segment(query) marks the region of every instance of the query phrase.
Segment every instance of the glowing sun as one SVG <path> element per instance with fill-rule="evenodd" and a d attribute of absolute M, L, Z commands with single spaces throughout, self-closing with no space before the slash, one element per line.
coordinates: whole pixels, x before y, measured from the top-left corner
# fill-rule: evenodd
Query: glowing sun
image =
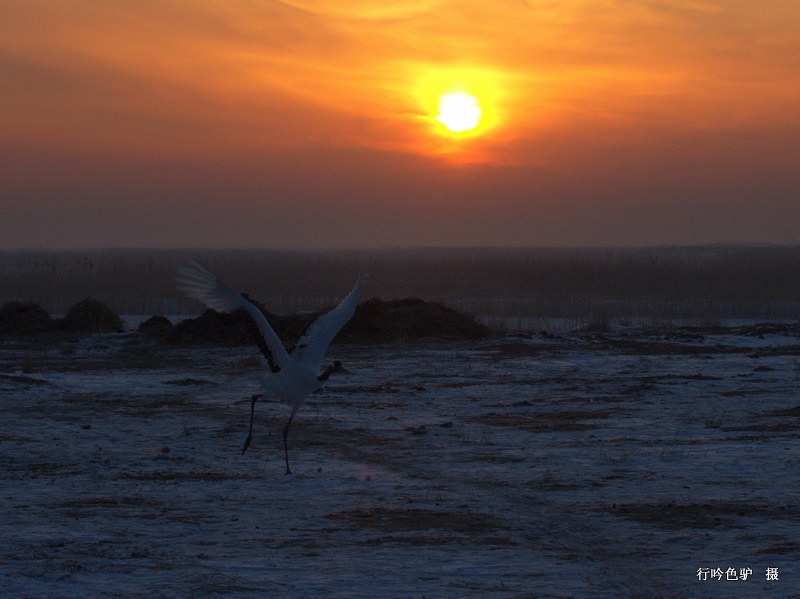
<path fill-rule="evenodd" d="M 439 114 L 435 117 L 449 132 L 456 133 L 466 132 L 474 129 L 479 125 L 482 115 L 482 110 L 477 98 L 465 92 L 449 92 L 440 96 L 438 106 Z"/>

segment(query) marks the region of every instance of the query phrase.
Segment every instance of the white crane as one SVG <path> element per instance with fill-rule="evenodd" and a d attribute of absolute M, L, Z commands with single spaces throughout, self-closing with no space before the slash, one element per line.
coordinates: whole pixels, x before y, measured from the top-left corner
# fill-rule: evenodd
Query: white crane
<path fill-rule="evenodd" d="M 262 382 L 262 393 L 252 396 L 249 434 L 242 450 L 243 454 L 251 443 L 255 402 L 262 396 L 292 402 L 292 411 L 283 431 L 283 437 L 286 462 L 286 474 L 291 474 L 288 457 L 288 433 L 293 419 L 303 401 L 311 393 L 322 388 L 330 375 L 336 372 L 346 372 L 338 360 L 319 374 L 324 355 L 330 343 L 340 330 L 354 315 L 360 289 L 364 276 L 360 277 L 351 292 L 337 307 L 314 320 L 299 340 L 290 356 L 260 310 L 242 295 L 230 287 L 197 262 L 178 266 L 177 287 L 188 295 L 203 302 L 212 309 L 227 312 L 243 309 L 257 326 L 257 342 L 269 365 L 271 372 Z"/>

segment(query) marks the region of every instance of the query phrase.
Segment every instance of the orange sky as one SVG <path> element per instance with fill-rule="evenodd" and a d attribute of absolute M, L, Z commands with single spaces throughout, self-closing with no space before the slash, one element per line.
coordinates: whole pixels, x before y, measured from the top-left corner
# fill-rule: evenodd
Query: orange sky
<path fill-rule="evenodd" d="M 800 243 L 800 4 L 795 0 L 712 0 L 413 1 L 123 0 L 11 0 L 4 3 L 0 29 L 0 173 L 5 183 L 1 192 L 0 247 L 171 246 L 577 245 L 636 245 L 755 241 Z M 484 123 L 474 133 L 454 138 L 435 121 L 437 94 L 455 87 L 474 93 L 484 110 Z"/>

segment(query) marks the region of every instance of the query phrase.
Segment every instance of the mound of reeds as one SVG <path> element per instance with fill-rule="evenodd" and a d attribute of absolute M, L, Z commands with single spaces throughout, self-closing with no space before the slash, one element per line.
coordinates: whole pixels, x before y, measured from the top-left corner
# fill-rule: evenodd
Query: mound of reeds
<path fill-rule="evenodd" d="M 197 318 L 186 319 L 176 324 L 165 338 L 169 343 L 194 343 L 205 342 L 219 344 L 239 344 L 250 343 L 254 341 L 249 331 L 250 327 L 247 321 L 249 317 L 242 311 L 231 313 L 222 313 L 209 309 Z"/>
<path fill-rule="evenodd" d="M 230 313 L 221 313 L 208 308 L 200 317 L 184 320 L 175 325 L 168 333 L 159 335 L 170 343 L 189 343 L 208 342 L 220 344 L 235 344 L 256 343 L 261 339 L 254 322 L 243 309 Z M 248 298 L 263 314 L 272 328 L 290 352 L 296 341 L 319 313 L 293 314 L 282 316 L 275 315 L 255 300 Z M 155 326 L 151 319 L 144 324 Z"/>
<path fill-rule="evenodd" d="M 385 342 L 431 338 L 460 339 L 477 339 L 489 335 L 489 329 L 477 322 L 473 315 L 463 313 L 439 303 L 413 298 L 385 301 L 375 298 L 358 304 L 355 314 L 338 335 L 338 339 Z M 200 317 L 182 321 L 176 325 L 165 335 L 158 335 L 172 343 L 187 343 L 208 342 L 226 344 L 254 343 L 258 334 L 254 329 L 252 321 L 243 310 L 226 314 L 207 309 Z M 262 312 L 273 329 L 289 351 L 308 327 L 323 311 L 278 316 L 271 313 L 262 305 L 250 299 Z"/>
<path fill-rule="evenodd" d="M 56 325 L 52 318 L 46 311 L 36 304 L 11 301 L 0 307 L 0 335 L 24 335 L 52 331 Z"/>
<path fill-rule="evenodd" d="M 37 304 L 12 301 L 5 304 L 0 308 L 0 335 L 14 336 L 63 331 L 76 332 L 123 332 L 124 324 L 121 318 L 112 310 L 108 306 L 97 300 L 87 299 L 76 304 L 70 308 L 64 318 L 55 319 L 46 311 Z"/>
<path fill-rule="evenodd" d="M 124 332 L 124 324 L 120 317 L 106 305 L 96 299 L 86 299 L 72 306 L 60 322 L 60 327 L 69 331 L 116 332 Z"/>
<path fill-rule="evenodd" d="M 138 331 L 146 335 L 160 339 L 166 339 L 173 334 L 174 327 L 171 321 L 167 318 L 163 316 L 154 315 L 139 325 Z"/>
<path fill-rule="evenodd" d="M 361 339 L 381 341 L 412 340 L 427 338 L 466 339 L 479 339 L 489 335 L 489 329 L 476 321 L 475 316 L 456 310 L 438 302 L 431 302 L 416 298 L 408 298 L 385 301 L 377 298 L 373 298 L 359 304 L 355 315 L 342 331 L 343 335 Z"/>

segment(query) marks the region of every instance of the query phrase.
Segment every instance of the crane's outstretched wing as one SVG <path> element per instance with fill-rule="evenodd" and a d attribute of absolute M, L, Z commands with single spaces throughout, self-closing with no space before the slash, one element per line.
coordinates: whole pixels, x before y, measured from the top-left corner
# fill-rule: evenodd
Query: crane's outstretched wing
<path fill-rule="evenodd" d="M 325 353 L 332 340 L 341 329 L 354 315 L 364 275 L 361 275 L 349 295 L 343 299 L 339 305 L 328 313 L 322 315 L 311 324 L 297 343 L 291 356 L 300 362 L 312 367 L 318 368 L 321 364 Z"/>
<path fill-rule="evenodd" d="M 229 312 L 241 309 L 245 310 L 257 327 L 257 333 L 262 337 L 258 344 L 269 364 L 272 371 L 276 372 L 288 366 L 290 359 L 283 345 L 259 309 L 239 293 L 234 290 L 197 262 L 192 262 L 177 267 L 177 287 L 186 294 L 205 303 L 210 308 L 224 312 Z"/>

